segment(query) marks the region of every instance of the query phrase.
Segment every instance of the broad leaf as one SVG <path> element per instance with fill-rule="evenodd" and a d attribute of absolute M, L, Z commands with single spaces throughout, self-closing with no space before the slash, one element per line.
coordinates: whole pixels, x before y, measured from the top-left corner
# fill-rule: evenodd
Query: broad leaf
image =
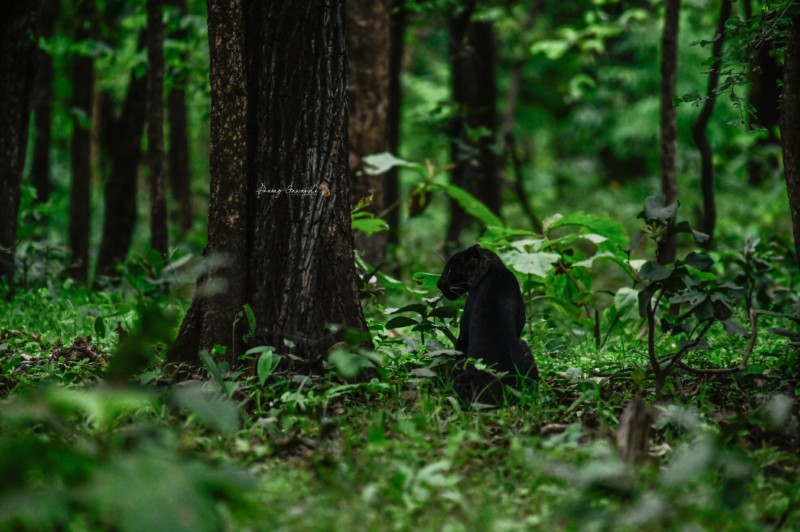
<path fill-rule="evenodd" d="M 467 213 L 481 221 L 487 226 L 503 226 L 502 220 L 496 215 L 484 204 L 463 188 L 450 184 L 441 184 L 451 198 L 455 200 Z"/>
<path fill-rule="evenodd" d="M 674 218 L 678 210 L 679 202 L 674 202 L 669 205 L 665 205 L 664 198 L 660 196 L 651 196 L 646 199 L 644 214 L 646 220 L 655 220 L 665 224 Z"/>
<path fill-rule="evenodd" d="M 647 261 L 641 268 L 637 274 L 643 278 L 652 282 L 656 282 L 664 280 L 670 277 L 674 273 L 674 268 L 665 268 L 657 262 L 653 261 Z"/>
<path fill-rule="evenodd" d="M 531 253 L 519 253 L 513 252 L 505 256 L 506 264 L 515 270 L 520 273 L 535 275 L 541 277 L 545 277 L 552 268 L 555 263 L 560 259 L 560 255 L 556 254 L 543 252 Z"/>

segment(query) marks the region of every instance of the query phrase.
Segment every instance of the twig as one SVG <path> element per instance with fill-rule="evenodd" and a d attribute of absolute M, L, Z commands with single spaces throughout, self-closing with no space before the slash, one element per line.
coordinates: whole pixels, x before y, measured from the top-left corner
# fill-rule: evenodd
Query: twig
<path fill-rule="evenodd" d="M 684 370 L 694 374 L 723 374 L 736 372 L 744 369 L 754 349 L 757 337 L 757 321 L 754 308 L 751 308 L 749 314 L 750 323 L 752 331 L 745 354 L 740 362 L 735 366 L 727 368 L 694 368 L 682 362 L 678 362 L 677 366 Z"/>

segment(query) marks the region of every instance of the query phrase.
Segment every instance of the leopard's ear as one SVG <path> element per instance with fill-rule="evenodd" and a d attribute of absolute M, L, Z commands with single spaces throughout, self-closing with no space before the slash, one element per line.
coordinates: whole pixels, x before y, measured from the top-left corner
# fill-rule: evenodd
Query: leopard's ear
<path fill-rule="evenodd" d="M 471 251 L 478 252 L 483 249 L 480 245 L 476 244 L 470 248 Z"/>

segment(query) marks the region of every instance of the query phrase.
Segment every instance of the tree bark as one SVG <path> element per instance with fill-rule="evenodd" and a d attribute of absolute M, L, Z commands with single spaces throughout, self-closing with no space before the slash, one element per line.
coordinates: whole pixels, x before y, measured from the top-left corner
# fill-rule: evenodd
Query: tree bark
<path fill-rule="evenodd" d="M 206 259 L 206 271 L 198 282 L 198 291 L 183 322 L 177 339 L 168 352 L 168 360 L 175 362 L 197 363 L 199 350 L 209 350 L 215 345 L 223 346 L 231 358 L 240 351 L 242 344 L 240 330 L 235 330 L 233 324 L 237 314 L 246 302 L 247 236 L 248 192 L 247 168 L 248 150 L 247 142 L 249 104 L 247 96 L 247 76 L 245 54 L 244 6 L 242 0 L 207 0 L 211 95 L 211 148 L 210 157 L 211 191 L 208 216 L 208 240 L 204 255 Z"/>
<path fill-rule="evenodd" d="M 713 112 L 716 100 L 716 91 L 718 84 L 722 52 L 725 40 L 725 25 L 732 12 L 732 5 L 730 0 L 721 0 L 720 14 L 712 48 L 713 63 L 709 72 L 707 98 L 692 128 L 693 139 L 699 150 L 701 159 L 701 188 L 703 200 L 703 210 L 699 229 L 710 237 L 700 245 L 709 250 L 713 247 L 713 238 L 716 220 L 716 209 L 714 193 L 714 179 L 713 156 L 712 148 L 708 139 L 706 129 Z"/>
<path fill-rule="evenodd" d="M 780 124 L 784 158 L 784 167 L 795 243 L 796 263 L 800 266 L 800 15 L 795 15 L 792 19 L 789 35 L 785 50 L 783 89 L 781 103 L 781 111 Z"/>
<path fill-rule="evenodd" d="M 772 56 L 769 47 L 765 45 L 758 52 L 750 77 L 751 88 L 749 96 L 749 102 L 755 112 L 755 118 L 750 125 L 765 128 L 767 134 L 759 136 L 755 148 L 755 157 L 751 156 L 748 165 L 748 180 L 751 185 L 758 186 L 765 182 L 768 177 L 775 174 L 780 163 L 777 156 L 769 151 L 771 147 L 776 147 L 781 144 L 777 134 L 779 123 L 779 111 L 778 106 L 781 90 L 779 82 L 783 77 L 783 69 L 776 57 Z"/>
<path fill-rule="evenodd" d="M 142 137 L 144 129 L 146 109 L 147 75 L 137 78 L 132 72 L 129 85 L 119 118 L 110 122 L 111 129 L 108 133 L 109 154 L 111 161 L 110 171 L 105 187 L 105 215 L 97 268 L 97 275 L 112 275 L 116 264 L 124 261 L 130 246 L 137 217 L 138 171 L 142 153 Z"/>
<path fill-rule="evenodd" d="M 665 0 L 666 6 L 662 39 L 661 62 L 661 183 L 662 194 L 667 205 L 677 201 L 676 166 L 676 150 L 677 136 L 676 111 L 673 101 L 676 95 L 677 73 L 677 55 L 679 22 L 680 0 Z M 671 225 L 658 247 L 657 256 L 659 264 L 669 264 L 675 261 L 676 245 L 675 235 Z"/>
<path fill-rule="evenodd" d="M 348 86 L 349 118 L 348 129 L 349 145 L 350 193 L 351 205 L 355 205 L 363 198 L 371 196 L 373 201 L 365 209 L 379 217 L 385 207 L 385 175 L 368 175 L 363 172 L 362 157 L 386 151 L 387 141 L 387 114 L 389 103 L 390 23 L 390 0 L 349 0 L 347 5 Z M 355 247 L 362 252 L 366 261 L 377 265 L 384 261 L 386 249 L 387 234 L 381 231 L 368 238 L 361 233 L 355 234 Z"/>
<path fill-rule="evenodd" d="M 168 247 L 166 193 L 164 170 L 164 134 L 163 130 L 164 112 L 163 96 L 164 74 L 163 42 L 164 38 L 163 9 L 163 0 L 147 0 L 147 49 L 148 65 L 147 88 L 147 136 L 148 140 L 147 163 L 149 174 L 150 200 L 150 213 L 151 247 L 166 257 Z"/>
<path fill-rule="evenodd" d="M 327 328 L 333 323 L 366 331 L 365 321 L 358 300 L 350 222 L 347 151 L 347 83 L 343 1 L 308 2 L 244 0 L 208 0 L 212 95 L 211 194 L 207 256 L 211 263 L 167 359 L 196 363 L 198 350 L 218 344 L 227 347 L 229 355 L 240 354 L 241 330 L 234 328 L 235 315 L 248 303 L 257 318 L 250 344 L 275 346 L 282 353 L 288 349 L 310 367 L 320 360 L 329 347 L 344 337 L 344 328 L 334 332 Z"/>
<path fill-rule="evenodd" d="M 4 282 L 10 287 L 9 296 L 14 292 L 14 259 L 20 192 L 28 132 L 31 90 L 34 77 L 33 65 L 35 46 L 32 35 L 35 6 L 34 2 L 12 2 L 5 8 L 0 26 L 0 110 L 0 285 Z"/>
<path fill-rule="evenodd" d="M 405 49 L 405 34 L 407 13 L 404 0 L 392 0 L 390 19 L 389 85 L 389 99 L 387 117 L 387 148 L 389 152 L 399 156 L 401 112 L 402 108 L 402 86 L 401 82 Z M 387 243 L 396 246 L 399 242 L 399 226 L 400 222 L 399 167 L 394 167 L 388 171 L 385 184 L 384 198 L 387 210 L 385 215 L 385 219 L 389 226 Z"/>
<path fill-rule="evenodd" d="M 249 171 L 251 188 L 263 183 L 269 189 L 306 191 L 309 195 L 263 194 L 254 198 L 253 222 L 248 229 L 251 247 L 248 266 L 248 289 L 259 324 L 255 341 L 282 349 L 286 340 L 296 343 L 293 353 L 312 364 L 319 361 L 328 348 L 343 337 L 344 331 L 330 332 L 328 324 L 338 324 L 364 331 L 366 326 L 359 300 L 355 273 L 349 203 L 347 115 L 347 67 L 344 2 L 340 0 L 297 2 L 288 0 L 268 2 L 249 0 L 248 35 L 254 45 L 249 51 L 254 124 L 248 136 L 253 145 Z"/>
<path fill-rule="evenodd" d="M 454 166 L 451 176 L 451 182 L 469 191 L 484 203 L 495 213 L 499 215 L 502 197 L 493 147 L 497 128 L 496 45 L 492 24 L 488 22 L 470 22 L 471 9 L 475 3 L 466 6 L 460 15 L 450 21 L 450 57 L 452 68 L 452 94 L 458 117 L 454 121 L 451 132 L 452 139 L 451 156 Z M 451 250 L 458 248 L 460 234 L 468 225 L 471 219 L 455 201 L 451 199 L 450 206 L 451 217 L 447 232 L 447 247 Z M 470 138 L 469 132 L 484 128 L 488 133 L 479 139 Z"/>
<path fill-rule="evenodd" d="M 91 120 L 93 104 L 93 87 L 94 83 L 93 60 L 87 56 L 74 56 L 72 67 L 72 93 L 71 105 L 73 112 L 73 130 L 71 146 L 71 168 L 72 176 L 70 204 L 69 240 L 71 256 L 70 275 L 77 281 L 82 283 L 86 281 L 88 276 L 88 253 L 91 211 L 90 198 L 91 170 Z M 95 7 L 94 0 L 82 0 L 77 6 L 78 26 L 75 36 L 75 41 L 85 41 L 92 35 L 91 28 L 95 15 Z"/>
<path fill-rule="evenodd" d="M 187 232 L 192 226 L 191 177 L 189 161 L 188 126 L 185 85 L 185 74 L 177 71 L 172 88 L 168 96 L 169 135 L 168 160 L 171 193 L 178 204 L 178 217 L 180 229 Z M 187 12 L 187 5 L 186 0 L 171 0 L 172 4 L 176 6 L 179 16 L 185 16 Z M 188 36 L 187 29 L 179 28 L 173 34 L 174 40 L 185 41 Z"/>
<path fill-rule="evenodd" d="M 33 92 L 34 138 L 33 156 L 31 173 L 33 185 L 37 192 L 37 201 L 43 203 L 48 202 L 51 191 L 50 168 L 51 129 L 54 92 L 54 69 L 52 55 L 39 48 L 36 53 L 36 77 Z M 39 9 L 37 19 L 37 35 L 48 40 L 52 38 L 60 6 L 60 0 L 42 0 Z"/>

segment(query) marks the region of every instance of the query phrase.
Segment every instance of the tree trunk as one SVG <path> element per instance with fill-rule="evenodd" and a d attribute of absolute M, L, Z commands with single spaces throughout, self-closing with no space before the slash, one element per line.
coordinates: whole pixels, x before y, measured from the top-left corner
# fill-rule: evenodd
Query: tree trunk
<path fill-rule="evenodd" d="M 344 330 L 330 331 L 327 326 L 335 323 L 365 331 L 365 321 L 357 298 L 348 192 L 345 15 L 343 1 L 307 2 L 245 0 L 208 0 L 212 96 L 211 193 L 207 257 L 217 256 L 200 282 L 198 293 L 168 356 L 169 360 L 196 362 L 198 349 L 207 349 L 216 343 L 227 347 L 229 354 L 239 353 L 241 330 L 234 330 L 234 317 L 247 302 L 256 316 L 256 328 L 250 344 L 275 346 L 282 353 L 288 349 L 311 367 L 325 355 L 329 347 L 344 337 Z"/>
<path fill-rule="evenodd" d="M 91 172 L 91 120 L 93 104 L 93 92 L 94 78 L 92 58 L 87 56 L 74 56 L 72 68 L 72 89 L 73 131 L 71 147 L 71 167 L 72 175 L 70 207 L 69 239 L 71 255 L 70 275 L 79 282 L 86 282 L 88 275 L 88 251 L 91 213 L 90 196 Z M 75 41 L 85 41 L 91 37 L 91 24 L 94 20 L 95 14 L 94 0 L 82 0 L 77 7 L 78 28 L 75 37 Z"/>
<path fill-rule="evenodd" d="M 163 12 L 163 0 L 147 0 L 147 49 L 148 65 L 147 88 L 147 137 L 148 141 L 147 162 L 149 174 L 150 198 L 150 213 L 151 247 L 166 257 L 168 247 L 166 195 L 164 169 L 164 142 L 163 123 L 164 107 L 163 102 L 164 70 L 163 45 L 164 35 Z"/>
<path fill-rule="evenodd" d="M 402 107 L 402 87 L 401 83 L 405 48 L 406 11 L 405 0 L 392 0 L 390 19 L 389 85 L 389 99 L 387 117 L 387 150 L 393 154 L 399 155 L 401 111 Z M 400 204 L 399 185 L 399 167 L 393 167 L 388 173 L 385 184 L 384 198 L 387 209 L 385 219 L 389 225 L 388 244 L 395 245 L 399 243 Z"/>
<path fill-rule="evenodd" d="M 247 76 L 245 54 L 244 6 L 242 0 L 207 0 L 211 95 L 211 148 L 210 157 L 211 191 L 208 215 L 208 239 L 204 254 L 206 258 L 206 271 L 199 281 L 197 294 L 183 322 L 177 339 L 168 352 L 168 360 L 175 362 L 197 363 L 199 350 L 209 350 L 215 345 L 222 345 L 231 357 L 239 352 L 242 344 L 240 331 L 233 326 L 236 316 L 246 302 L 248 185 L 247 168 L 248 150 L 247 141 L 249 104 L 247 96 Z"/>
<path fill-rule="evenodd" d="M 137 78 L 132 72 L 126 95 L 119 118 L 111 123 L 111 129 L 108 133 L 109 153 L 111 161 L 111 168 L 105 187 L 105 216 L 97 268 L 97 275 L 112 275 L 116 264 L 124 260 L 129 249 L 137 216 L 138 171 L 142 153 L 142 146 L 141 142 L 145 123 L 147 75 Z"/>
<path fill-rule="evenodd" d="M 12 2 L 6 8 L 0 24 L 0 106 L 0 190 L 0 284 L 7 283 L 10 288 L 9 296 L 14 292 L 14 257 L 21 182 L 24 163 L 29 123 L 30 97 L 34 76 L 33 64 L 35 49 L 35 42 L 32 37 L 35 2 Z"/>
<path fill-rule="evenodd" d="M 777 58 L 771 54 L 771 48 L 765 44 L 761 46 L 750 74 L 751 89 L 749 95 L 749 103 L 755 114 L 755 118 L 750 125 L 766 129 L 766 135 L 759 135 L 755 148 L 755 152 L 748 162 L 748 179 L 750 184 L 754 186 L 760 186 L 770 175 L 774 175 L 779 165 L 778 157 L 770 152 L 770 148 L 780 146 L 780 141 L 776 132 L 779 126 L 779 112 L 778 103 L 780 99 L 781 89 L 779 83 L 783 76 L 783 70 Z"/>
<path fill-rule="evenodd" d="M 185 232 L 192 227 L 191 176 L 189 162 L 188 127 L 185 87 L 185 72 L 176 72 L 174 83 L 168 97 L 169 136 L 168 159 L 170 183 L 172 194 L 178 205 L 178 216 L 180 228 Z M 187 12 L 186 0 L 171 0 L 172 4 L 176 6 L 179 16 L 185 16 Z M 188 35 L 187 30 L 183 28 L 178 28 L 173 35 L 174 40 L 185 41 Z"/>
<path fill-rule="evenodd" d="M 51 129 L 54 93 L 54 69 L 52 55 L 40 49 L 36 53 L 36 78 L 33 90 L 34 140 L 32 168 L 32 182 L 37 192 L 37 201 L 44 203 L 49 200 L 51 189 L 50 168 Z M 42 0 L 37 17 L 37 35 L 48 40 L 53 36 L 60 5 L 60 0 Z"/>
<path fill-rule="evenodd" d="M 781 115 L 780 124 L 784 158 L 784 165 L 796 252 L 796 263 L 800 266 L 800 15 L 795 15 L 792 19 L 789 37 L 785 50 L 783 89 L 781 104 Z"/>
<path fill-rule="evenodd" d="M 701 244 L 705 249 L 711 249 L 713 245 L 713 237 L 716 220 L 716 209 L 714 193 L 713 154 L 706 130 L 714 109 L 721 65 L 721 57 L 725 39 L 725 25 L 732 12 L 732 5 L 730 0 L 721 0 L 721 7 L 720 14 L 712 48 L 713 63 L 709 75 L 707 98 L 692 128 L 693 139 L 699 150 L 701 159 L 701 186 L 703 201 L 703 209 L 699 230 L 709 235 L 708 239 Z"/>
<path fill-rule="evenodd" d="M 387 114 L 389 99 L 390 25 L 390 0 L 348 0 L 347 9 L 348 86 L 349 118 L 348 126 L 350 182 L 351 186 L 350 197 L 352 206 L 363 198 L 371 196 L 373 201 L 365 209 L 378 217 L 385 207 L 384 195 L 385 175 L 370 176 L 364 173 L 362 157 L 386 151 L 387 134 Z M 368 238 L 361 233 L 355 234 L 355 247 L 362 252 L 366 261 L 372 264 L 383 263 L 386 251 L 387 233 L 381 232 Z"/>
<path fill-rule="evenodd" d="M 676 147 L 677 137 L 676 110 L 673 103 L 676 94 L 677 72 L 677 55 L 679 22 L 680 0 L 666 0 L 666 6 L 662 38 L 661 65 L 661 182 L 662 194 L 667 205 L 677 201 L 676 168 Z M 671 223 L 668 231 L 660 243 L 657 252 L 657 256 L 659 264 L 669 264 L 675 261 L 676 245 L 675 235 Z"/>
<path fill-rule="evenodd" d="M 496 46 L 492 24 L 488 22 L 470 22 L 466 11 L 450 22 L 450 56 L 452 68 L 452 91 L 458 117 L 454 122 L 451 133 L 453 139 L 451 155 L 454 166 L 451 176 L 451 182 L 469 191 L 484 203 L 496 214 L 500 214 L 501 200 L 501 191 L 493 148 L 497 127 Z M 451 199 L 450 206 L 451 217 L 447 233 L 447 245 L 451 250 L 459 247 L 460 234 L 469 224 L 471 219 L 455 201 Z M 487 133 L 479 139 L 474 139 L 474 131 L 484 129 Z"/>

